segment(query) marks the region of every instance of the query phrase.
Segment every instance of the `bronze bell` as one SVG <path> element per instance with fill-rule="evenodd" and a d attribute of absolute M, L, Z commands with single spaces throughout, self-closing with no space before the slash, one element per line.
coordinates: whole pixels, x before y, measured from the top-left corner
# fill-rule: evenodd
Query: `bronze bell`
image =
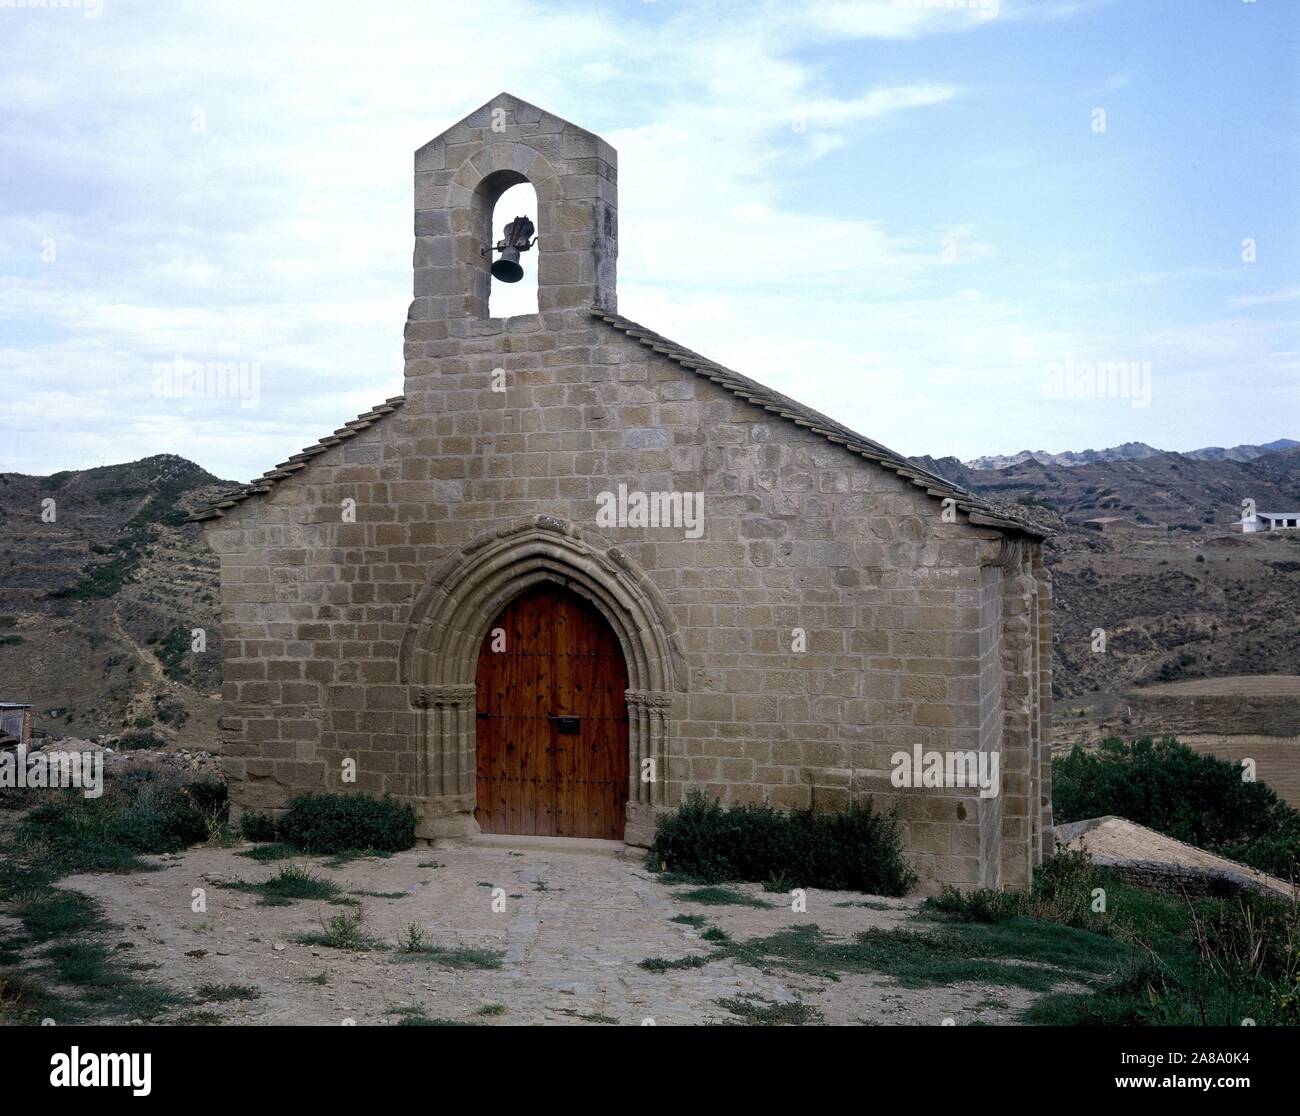
<path fill-rule="evenodd" d="M 527 216 L 518 216 L 503 229 L 503 238 L 494 247 L 481 249 L 481 255 L 486 256 L 495 251 L 502 253 L 500 259 L 493 262 L 490 269 L 493 277 L 503 282 L 512 283 L 520 281 L 525 273 L 519 261 L 521 252 L 529 250 L 537 240 L 534 236 L 535 227 Z"/>
<path fill-rule="evenodd" d="M 501 250 L 501 257 L 492 263 L 490 270 L 493 277 L 503 282 L 512 283 L 520 281 L 525 273 L 519 262 L 520 252 L 518 248 L 508 247 Z"/>

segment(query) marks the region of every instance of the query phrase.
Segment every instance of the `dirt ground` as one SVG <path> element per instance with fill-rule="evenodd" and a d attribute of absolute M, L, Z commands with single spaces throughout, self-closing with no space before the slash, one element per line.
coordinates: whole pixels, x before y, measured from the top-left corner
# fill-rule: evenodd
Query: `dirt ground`
<path fill-rule="evenodd" d="M 404 1015 L 492 1025 L 606 1023 L 663 1025 L 738 1022 L 717 1000 L 742 997 L 778 1004 L 804 1003 L 832 1024 L 1013 1023 L 1035 994 L 999 985 L 965 984 L 918 990 L 903 989 L 889 978 L 843 974 L 840 979 L 753 968 L 729 958 L 694 968 L 654 972 L 638 966 L 647 957 L 671 959 L 711 952 L 699 929 L 671 921 L 676 914 L 699 914 L 740 942 L 807 921 L 840 939 L 870 927 L 898 927 L 914 914 L 921 900 L 871 899 L 858 894 L 808 890 L 806 914 L 792 913 L 789 898 L 765 893 L 756 885 L 736 885 L 743 893 L 780 905 L 767 909 L 685 903 L 641 865 L 640 855 L 453 844 L 331 866 L 326 858 L 301 858 L 314 872 L 355 892 L 400 893 L 400 897 L 359 895 L 366 933 L 389 948 L 360 952 L 297 943 L 294 937 L 320 931 L 322 920 L 356 908 L 305 899 L 287 906 L 261 906 L 257 894 L 218 887 L 216 880 L 260 881 L 272 877 L 283 862 L 262 863 L 237 855 L 239 849 L 200 848 L 157 859 L 162 871 L 71 876 L 60 884 L 98 898 L 136 962 L 157 963 L 147 976 L 189 994 L 202 984 L 252 985 L 258 998 L 198 1004 L 212 1022 L 252 1025 L 381 1025 L 401 1022 Z M 500 950 L 501 967 L 452 969 L 425 959 L 411 960 L 393 947 L 408 924 L 419 923 L 430 946 Z"/>

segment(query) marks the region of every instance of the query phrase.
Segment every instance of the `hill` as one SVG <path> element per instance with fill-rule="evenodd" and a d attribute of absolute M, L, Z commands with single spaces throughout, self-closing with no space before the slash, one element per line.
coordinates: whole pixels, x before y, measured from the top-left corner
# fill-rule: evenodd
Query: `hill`
<path fill-rule="evenodd" d="M 1046 451 L 1021 451 L 1012 455 L 988 455 L 964 463 L 967 468 L 975 470 L 1000 470 L 1029 461 L 1066 466 L 1073 466 L 1114 461 L 1140 461 L 1169 452 L 1137 441 L 1099 450 L 1067 451 L 1053 454 Z M 1201 460 L 1250 461 L 1267 454 L 1296 448 L 1300 442 L 1284 438 L 1260 445 L 1239 445 L 1231 448 L 1209 447 L 1182 452 L 1180 456 Z"/>
<path fill-rule="evenodd" d="M 918 459 L 918 463 L 999 502 L 1020 506 L 1057 532 L 1046 549 L 1055 598 L 1055 685 L 1059 697 L 1118 694 L 1128 687 L 1175 680 L 1246 674 L 1291 674 L 1300 658 L 1300 533 L 1243 535 L 1232 526 L 1241 519 L 1243 499 L 1254 499 L 1259 510 L 1300 508 L 1300 449 L 1287 449 L 1244 461 L 1163 453 L 1137 460 L 1117 460 L 1065 466 L 1030 460 L 999 470 L 973 470 L 952 459 Z M 1093 631 L 1106 632 L 1106 652 L 1093 651 Z"/>
<path fill-rule="evenodd" d="M 1262 510 L 1300 508 L 1300 449 L 1291 448 L 1245 461 L 1157 452 L 1145 458 L 1060 465 L 1029 459 L 999 470 L 972 469 L 953 458 L 915 458 L 917 464 L 1000 503 L 1013 505 L 1057 532 L 1046 547 L 1055 600 L 1054 668 L 1064 719 L 1080 701 L 1108 715 L 1127 702 L 1126 691 L 1158 683 L 1241 675 L 1292 675 L 1300 658 L 1300 533 L 1244 535 L 1231 529 L 1248 497 Z M 84 737 L 136 728 L 173 737 L 182 726 L 191 745 L 209 748 L 217 739 L 220 680 L 217 565 L 187 513 L 231 486 L 179 456 L 163 455 L 127 464 L 42 477 L 0 473 L 0 700 L 31 701 L 37 729 Z M 189 634 L 198 627 L 206 634 L 206 651 L 191 652 Z M 41 522 L 42 500 L 54 499 L 55 522 Z M 1105 652 L 1093 651 L 1095 630 L 1106 632 Z"/>
<path fill-rule="evenodd" d="M 220 635 L 217 612 L 217 563 L 202 541 L 200 526 L 185 522 L 190 511 L 230 486 L 180 456 L 160 455 L 130 463 L 40 477 L 0 473 L 0 699 L 32 703 L 34 728 L 60 735 L 91 736 L 134 729 L 171 737 L 184 725 L 186 741 L 204 747 L 216 741 L 220 683 Z M 192 630 L 203 629 L 207 650 L 191 652 Z"/>

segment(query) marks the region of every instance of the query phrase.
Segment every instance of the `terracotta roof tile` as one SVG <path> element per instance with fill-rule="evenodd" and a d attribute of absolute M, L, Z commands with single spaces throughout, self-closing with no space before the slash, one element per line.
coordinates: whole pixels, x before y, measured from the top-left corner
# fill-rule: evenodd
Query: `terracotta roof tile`
<path fill-rule="evenodd" d="M 646 347 L 725 388 L 734 395 L 798 425 L 894 473 L 938 499 L 950 499 L 977 524 L 1046 538 L 1050 531 L 915 465 L 903 456 L 800 403 L 680 345 L 620 315 L 593 306 L 592 315 Z M 193 521 L 219 518 L 229 509 L 256 495 L 269 493 L 275 484 L 298 472 L 313 458 L 371 426 L 404 405 L 405 395 L 392 397 L 246 485 L 232 491 L 190 516 Z"/>
<path fill-rule="evenodd" d="M 798 402 L 696 353 L 618 314 L 592 307 L 593 315 L 652 350 L 723 387 L 739 397 L 819 435 L 894 473 L 939 499 L 949 498 L 977 524 L 1042 537 L 1049 536 L 1050 531 L 915 465 L 903 456 Z"/>
<path fill-rule="evenodd" d="M 261 477 L 226 494 L 189 517 L 192 522 L 223 517 L 226 510 L 239 504 L 253 496 L 270 492 L 274 485 L 299 471 L 314 457 L 341 443 L 373 425 L 400 408 L 405 403 L 405 397 L 400 395 L 387 399 L 381 404 L 348 422 L 344 426 L 268 471 Z"/>

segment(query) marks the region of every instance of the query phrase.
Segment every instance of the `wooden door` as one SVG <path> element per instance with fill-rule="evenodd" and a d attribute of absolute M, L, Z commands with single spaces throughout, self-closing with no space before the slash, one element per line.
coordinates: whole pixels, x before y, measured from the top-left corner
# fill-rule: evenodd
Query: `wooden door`
<path fill-rule="evenodd" d="M 623 839 L 628 789 L 627 669 L 618 639 L 600 612 L 589 601 L 555 584 L 546 582 L 518 596 L 492 624 L 481 648 L 477 670 L 477 820 L 484 833 Z"/>

